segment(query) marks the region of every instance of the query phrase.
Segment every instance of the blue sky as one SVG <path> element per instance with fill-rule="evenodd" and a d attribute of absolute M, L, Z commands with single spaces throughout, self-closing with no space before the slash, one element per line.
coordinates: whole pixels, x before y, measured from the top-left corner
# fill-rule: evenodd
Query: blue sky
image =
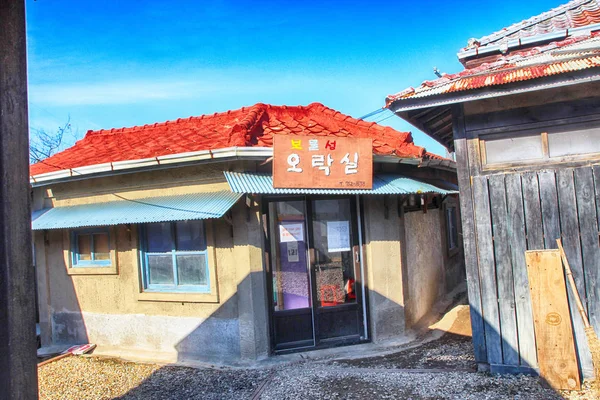
<path fill-rule="evenodd" d="M 73 130 L 81 137 L 89 129 L 131 126 L 229 110 L 258 103 L 297 105 L 318 102 L 355 117 L 360 117 L 383 106 L 385 96 L 434 78 L 433 67 L 449 73 L 461 70 L 455 54 L 472 37 L 479 37 L 557 6 L 563 2 L 533 0 L 475 1 L 397 1 L 393 2 L 321 1 L 76 1 L 27 0 L 27 18 L 30 128 L 54 130 L 70 117 Z M 402 131 L 411 130 L 417 144 L 443 156 L 444 148 L 397 117 L 392 116 L 380 122 Z M 381 121 L 389 114 L 380 114 L 369 120 Z"/>

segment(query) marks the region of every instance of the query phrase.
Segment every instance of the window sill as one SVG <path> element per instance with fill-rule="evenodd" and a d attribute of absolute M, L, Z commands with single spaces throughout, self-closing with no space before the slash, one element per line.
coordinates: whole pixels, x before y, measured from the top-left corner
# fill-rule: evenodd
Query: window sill
<path fill-rule="evenodd" d="M 75 266 L 67 268 L 67 274 L 70 275 L 118 275 L 117 266 L 104 266 L 100 265 L 96 266 L 94 265 L 90 265 L 92 266 L 78 267 Z"/>
<path fill-rule="evenodd" d="M 138 294 L 138 301 L 155 301 L 160 302 L 203 303 L 219 303 L 218 295 L 213 293 L 181 293 L 173 292 L 169 293 L 161 292 L 154 292 L 146 291 Z"/>

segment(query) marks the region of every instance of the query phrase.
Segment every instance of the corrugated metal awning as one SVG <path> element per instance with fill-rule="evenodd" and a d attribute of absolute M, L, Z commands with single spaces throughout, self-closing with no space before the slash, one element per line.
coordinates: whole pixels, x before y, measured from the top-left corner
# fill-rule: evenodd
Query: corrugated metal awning
<path fill-rule="evenodd" d="M 225 191 L 209 192 L 137 199 L 128 199 L 118 195 L 119 200 L 109 202 L 50 208 L 34 212 L 32 216 L 32 230 L 70 228 L 92 226 L 103 226 L 133 223 L 143 223 L 190 220 L 217 218 L 221 217 L 238 201 L 242 194 Z"/>
<path fill-rule="evenodd" d="M 373 188 L 365 190 L 351 189 L 288 189 L 274 188 L 271 175 L 266 173 L 246 172 L 224 172 L 227 181 L 232 191 L 238 193 L 263 194 L 335 194 L 342 195 L 351 194 L 387 195 L 398 194 L 435 193 L 446 195 L 458 193 L 458 187 L 451 183 L 445 181 L 445 188 L 441 188 L 425 182 L 420 181 L 416 179 L 394 174 L 375 174 L 373 178 Z"/>

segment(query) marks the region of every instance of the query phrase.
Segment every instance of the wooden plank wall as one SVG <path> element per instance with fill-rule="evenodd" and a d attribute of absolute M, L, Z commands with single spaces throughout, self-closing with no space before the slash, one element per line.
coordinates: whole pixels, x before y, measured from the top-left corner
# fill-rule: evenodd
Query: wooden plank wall
<path fill-rule="evenodd" d="M 600 167 L 587 166 L 543 171 L 473 176 L 473 205 L 481 297 L 481 312 L 483 317 L 487 359 L 493 370 L 500 372 L 508 370 L 522 371 L 537 367 L 532 311 L 524 250 L 556 249 L 556 238 L 561 237 L 572 268 L 575 280 L 595 330 L 600 333 L 600 249 L 599 244 L 600 206 Z M 571 301 L 579 365 L 586 377 L 593 376 L 591 358 L 583 330 L 583 323 Z M 569 291 L 569 298 L 574 295 Z"/>

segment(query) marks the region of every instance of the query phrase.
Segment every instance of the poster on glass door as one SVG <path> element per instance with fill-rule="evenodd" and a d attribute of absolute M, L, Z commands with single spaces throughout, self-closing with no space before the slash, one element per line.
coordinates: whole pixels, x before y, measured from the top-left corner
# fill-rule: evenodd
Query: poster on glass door
<path fill-rule="evenodd" d="M 328 252 L 342 252 L 351 250 L 350 245 L 350 238 L 349 221 L 327 221 L 327 236 Z"/>
<path fill-rule="evenodd" d="M 292 223 L 284 222 L 279 225 L 280 241 L 281 243 L 290 242 L 297 242 L 304 241 L 303 223 Z"/>

